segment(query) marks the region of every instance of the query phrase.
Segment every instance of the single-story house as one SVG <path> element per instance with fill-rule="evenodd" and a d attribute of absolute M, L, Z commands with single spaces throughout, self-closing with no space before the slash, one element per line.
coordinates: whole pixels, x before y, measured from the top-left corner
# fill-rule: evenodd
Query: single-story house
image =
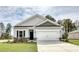
<path fill-rule="evenodd" d="M 68 37 L 70 39 L 79 39 L 79 29 L 77 30 L 75 30 L 71 32 L 69 32 Z"/>
<path fill-rule="evenodd" d="M 14 37 L 18 39 L 23 38 L 27 39 L 31 39 L 44 40 L 59 40 L 60 37 L 62 37 L 62 26 L 61 26 L 55 22 L 53 22 L 53 21 L 46 18 L 40 15 L 37 14 L 19 23 L 14 26 Z"/>

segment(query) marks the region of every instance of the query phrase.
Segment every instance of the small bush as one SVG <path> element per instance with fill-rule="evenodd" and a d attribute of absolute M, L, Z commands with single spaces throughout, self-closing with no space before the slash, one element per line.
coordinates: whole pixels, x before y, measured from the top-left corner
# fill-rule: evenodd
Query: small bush
<path fill-rule="evenodd" d="M 5 33 L 1 35 L 0 39 L 11 39 L 12 37 L 8 34 Z"/>
<path fill-rule="evenodd" d="M 65 42 L 68 42 L 68 34 L 66 33 L 65 32 L 62 36 L 62 40 L 63 38 Z"/>
<path fill-rule="evenodd" d="M 22 38 L 18 39 L 19 38 L 14 38 L 14 41 L 12 42 L 17 43 L 26 43 L 27 41 L 27 39 L 26 38 Z"/>
<path fill-rule="evenodd" d="M 62 41 L 62 38 L 60 36 L 59 40 Z"/>

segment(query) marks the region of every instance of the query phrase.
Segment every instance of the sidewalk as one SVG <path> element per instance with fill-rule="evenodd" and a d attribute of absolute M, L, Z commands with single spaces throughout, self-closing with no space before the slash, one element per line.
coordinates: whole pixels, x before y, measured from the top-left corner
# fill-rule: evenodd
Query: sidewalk
<path fill-rule="evenodd" d="M 0 42 L 8 42 L 8 39 L 4 40 L 0 40 Z M 9 41 L 13 42 L 11 41 L 14 41 L 10 39 Z"/>

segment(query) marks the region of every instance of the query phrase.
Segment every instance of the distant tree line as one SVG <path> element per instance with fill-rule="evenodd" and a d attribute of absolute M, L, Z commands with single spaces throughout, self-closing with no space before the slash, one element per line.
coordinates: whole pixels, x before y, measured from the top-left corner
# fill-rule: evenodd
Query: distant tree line
<path fill-rule="evenodd" d="M 7 39 L 11 38 L 11 29 L 12 27 L 10 23 L 8 23 L 5 27 L 4 23 L 1 22 L 0 25 L 0 29 L 1 27 L 0 32 L 1 32 L 0 39 Z"/>
<path fill-rule="evenodd" d="M 55 22 L 56 21 L 52 16 L 48 15 L 44 16 L 48 19 L 49 19 Z"/>
<path fill-rule="evenodd" d="M 62 20 L 58 20 L 57 22 L 58 24 L 63 26 L 65 30 L 66 33 L 67 31 L 67 33 L 77 29 L 77 28 L 74 22 L 73 23 L 71 19 L 64 19 Z M 48 19 L 54 21 L 52 22 L 56 22 L 56 19 L 49 15 L 44 16 Z"/>

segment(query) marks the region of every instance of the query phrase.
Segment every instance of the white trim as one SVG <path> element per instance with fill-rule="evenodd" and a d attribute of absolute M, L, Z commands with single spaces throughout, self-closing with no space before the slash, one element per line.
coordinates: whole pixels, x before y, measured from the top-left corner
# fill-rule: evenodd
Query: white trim
<path fill-rule="evenodd" d="M 36 25 L 37 26 L 38 26 L 48 21 L 49 22 L 56 25 L 61 26 L 55 22 L 52 21 L 48 19 L 47 19 L 42 22 Z"/>

